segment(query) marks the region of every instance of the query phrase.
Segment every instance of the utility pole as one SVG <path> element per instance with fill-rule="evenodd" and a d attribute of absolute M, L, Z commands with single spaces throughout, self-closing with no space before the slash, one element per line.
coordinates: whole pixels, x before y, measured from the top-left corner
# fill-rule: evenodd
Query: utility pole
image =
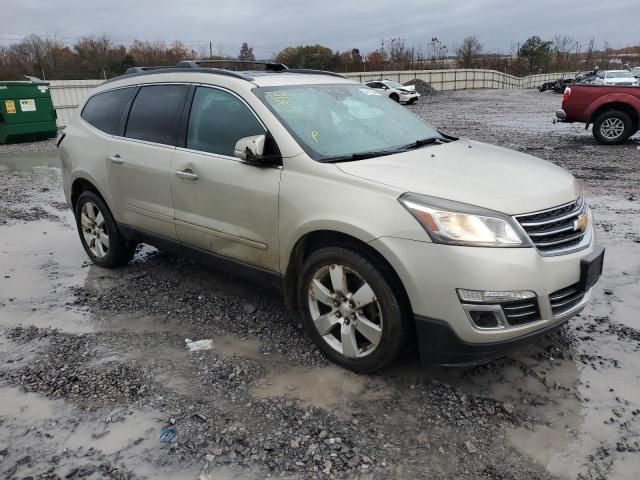
<path fill-rule="evenodd" d="M 212 43 L 210 40 L 209 44 L 209 48 L 210 54 L 209 59 L 211 60 L 213 58 L 212 51 Z"/>

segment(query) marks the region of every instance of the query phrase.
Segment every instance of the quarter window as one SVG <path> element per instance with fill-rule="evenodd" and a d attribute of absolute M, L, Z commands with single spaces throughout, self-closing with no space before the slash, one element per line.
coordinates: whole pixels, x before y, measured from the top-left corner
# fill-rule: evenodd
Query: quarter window
<path fill-rule="evenodd" d="M 137 139 L 174 146 L 177 142 L 179 121 L 187 89 L 187 85 L 152 85 L 141 88 L 134 101 L 128 119 L 125 134 L 127 138 Z"/>
<path fill-rule="evenodd" d="M 131 96 L 134 92 L 136 88 L 123 88 L 98 94 L 90 98 L 87 102 L 81 113 L 81 117 L 91 125 L 96 128 L 108 134 L 115 134 L 124 109 Z"/>
<path fill-rule="evenodd" d="M 228 156 L 233 156 L 236 142 L 243 137 L 265 134 L 265 130 L 248 107 L 235 96 L 222 90 L 203 87 L 198 87 L 194 96 L 190 116 L 186 143 L 186 147 L 190 149 Z"/>

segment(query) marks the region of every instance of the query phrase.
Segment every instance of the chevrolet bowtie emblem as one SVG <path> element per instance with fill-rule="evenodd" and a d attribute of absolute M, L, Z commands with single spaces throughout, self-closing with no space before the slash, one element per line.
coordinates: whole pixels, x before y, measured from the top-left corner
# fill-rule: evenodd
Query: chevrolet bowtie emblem
<path fill-rule="evenodd" d="M 587 216 L 585 215 L 580 215 L 574 222 L 574 230 L 578 232 L 578 230 L 583 232 L 586 230 L 588 223 Z"/>

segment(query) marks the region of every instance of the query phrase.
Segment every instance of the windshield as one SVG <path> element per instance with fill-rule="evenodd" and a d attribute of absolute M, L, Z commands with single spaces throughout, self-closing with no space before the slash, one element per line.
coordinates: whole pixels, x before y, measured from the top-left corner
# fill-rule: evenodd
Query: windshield
<path fill-rule="evenodd" d="M 404 89 L 407 87 L 397 82 L 391 81 L 386 81 L 382 83 L 384 83 L 389 86 L 393 88 L 400 89 Z"/>
<path fill-rule="evenodd" d="M 608 72 L 607 74 L 607 78 L 624 78 L 633 77 L 631 73 L 632 72 L 625 71 L 623 72 Z"/>
<path fill-rule="evenodd" d="M 394 153 L 403 147 L 421 140 L 434 139 L 446 140 L 430 125 L 404 107 L 373 90 L 360 84 L 333 84 L 331 85 L 303 85 L 259 88 L 252 90 L 279 119 L 309 156 L 315 160 L 324 161 L 372 152 L 371 156 Z"/>

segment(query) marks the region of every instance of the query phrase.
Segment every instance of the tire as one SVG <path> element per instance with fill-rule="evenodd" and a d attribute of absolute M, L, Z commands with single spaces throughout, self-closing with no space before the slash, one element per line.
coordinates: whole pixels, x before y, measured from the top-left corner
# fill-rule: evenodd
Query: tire
<path fill-rule="evenodd" d="M 407 105 L 412 105 L 416 103 L 417 99 L 415 98 L 413 98 L 407 102 L 409 104 Z"/>
<path fill-rule="evenodd" d="M 407 340 L 407 329 L 399 297 L 385 274 L 385 269 L 375 261 L 353 250 L 342 247 L 327 247 L 314 252 L 303 264 L 298 285 L 298 299 L 306 332 L 325 356 L 336 364 L 359 373 L 373 372 L 393 363 L 403 350 Z"/>
<path fill-rule="evenodd" d="M 605 145 L 613 145 L 620 144 L 627 140 L 634 132 L 633 122 L 629 116 L 623 112 L 616 110 L 611 110 L 603 113 L 596 118 L 593 125 L 593 135 L 598 142 Z"/>
<path fill-rule="evenodd" d="M 104 201 L 95 193 L 91 191 L 84 191 L 77 200 L 75 211 L 76 223 L 81 242 L 87 254 L 95 265 L 107 268 L 112 268 L 125 265 L 132 259 L 136 245 L 127 243 L 120 233 L 110 211 Z"/>
<path fill-rule="evenodd" d="M 395 101 L 395 102 L 399 102 L 400 100 L 399 95 L 395 93 L 391 93 L 393 94 L 390 94 L 389 98 Z"/>

